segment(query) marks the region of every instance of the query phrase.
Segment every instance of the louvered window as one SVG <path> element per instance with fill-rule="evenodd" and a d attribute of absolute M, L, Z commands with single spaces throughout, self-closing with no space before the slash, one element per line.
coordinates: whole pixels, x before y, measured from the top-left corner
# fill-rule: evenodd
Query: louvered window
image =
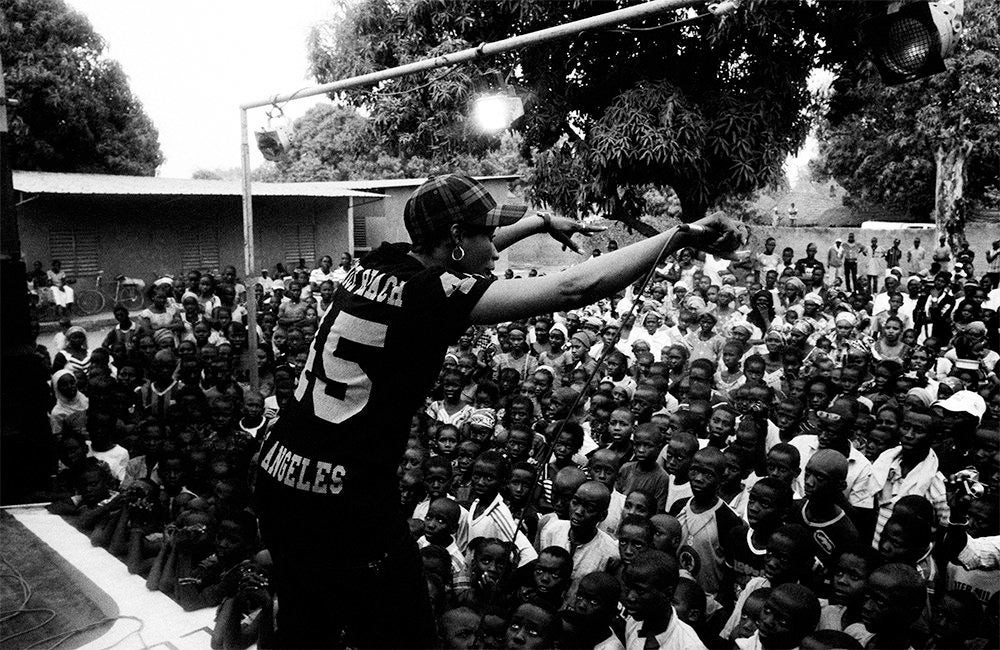
<path fill-rule="evenodd" d="M 306 224 L 296 225 L 292 224 L 283 227 L 284 235 L 285 262 L 292 267 L 296 266 L 300 258 L 304 259 L 307 268 L 312 268 L 316 264 L 315 241 L 315 228 L 313 224 Z"/>
<path fill-rule="evenodd" d="M 96 233 L 82 232 L 67 230 L 52 230 L 50 234 L 49 246 L 52 260 L 61 260 L 63 270 L 70 276 L 79 276 L 96 275 L 99 270 L 99 237 Z"/>
<path fill-rule="evenodd" d="M 366 216 L 355 211 L 353 223 L 353 243 L 355 250 L 360 249 L 364 250 L 369 248 L 367 230 Z"/>
<path fill-rule="evenodd" d="M 194 270 L 218 274 L 220 270 L 220 262 L 218 229 L 214 227 L 203 227 L 199 232 L 186 234 L 183 238 L 182 264 L 184 273 Z"/>

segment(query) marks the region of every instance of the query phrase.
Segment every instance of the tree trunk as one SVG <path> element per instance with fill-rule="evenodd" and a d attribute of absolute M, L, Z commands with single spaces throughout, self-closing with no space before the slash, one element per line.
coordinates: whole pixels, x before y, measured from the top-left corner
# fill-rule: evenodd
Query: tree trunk
<path fill-rule="evenodd" d="M 967 211 L 964 198 L 965 164 L 972 149 L 972 142 L 961 141 L 940 146 L 935 153 L 936 165 L 935 198 L 934 218 L 939 236 L 947 236 L 953 250 L 957 250 L 960 245 L 966 242 L 965 233 L 965 226 Z"/>
<path fill-rule="evenodd" d="M 700 199 L 692 194 L 677 191 L 675 186 L 675 191 L 677 194 L 682 210 L 680 218 L 683 223 L 691 223 L 705 217 L 707 208 Z"/>

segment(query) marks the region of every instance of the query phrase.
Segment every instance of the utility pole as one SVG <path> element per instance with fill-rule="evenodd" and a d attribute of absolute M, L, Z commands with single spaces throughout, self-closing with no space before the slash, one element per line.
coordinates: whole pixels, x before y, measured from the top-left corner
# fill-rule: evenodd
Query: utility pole
<path fill-rule="evenodd" d="M 3 63 L 0 59 L 0 501 L 3 505 L 43 500 L 56 467 L 55 444 L 47 415 L 49 408 L 48 373 L 40 358 L 34 352 L 34 337 L 27 299 L 26 269 L 21 257 L 17 210 L 12 180 L 11 147 L 7 115 L 8 104 L 3 79 Z"/>

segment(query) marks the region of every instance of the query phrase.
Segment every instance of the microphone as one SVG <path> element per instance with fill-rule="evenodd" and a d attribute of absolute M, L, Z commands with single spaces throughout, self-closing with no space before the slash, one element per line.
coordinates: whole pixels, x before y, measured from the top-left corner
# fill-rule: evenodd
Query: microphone
<path fill-rule="evenodd" d="M 704 225 L 694 224 L 682 224 L 677 228 L 681 232 L 687 232 L 697 236 L 706 236 L 711 234 L 712 230 Z"/>

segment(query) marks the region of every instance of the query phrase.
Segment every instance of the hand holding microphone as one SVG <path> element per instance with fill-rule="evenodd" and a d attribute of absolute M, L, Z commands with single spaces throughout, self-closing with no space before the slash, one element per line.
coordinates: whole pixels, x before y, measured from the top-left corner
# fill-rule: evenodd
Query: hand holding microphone
<path fill-rule="evenodd" d="M 751 251 L 743 249 L 749 238 L 749 234 L 745 226 L 730 219 L 721 212 L 716 212 L 696 222 L 689 224 L 683 224 L 678 227 L 679 232 L 684 233 L 688 245 L 716 256 L 732 260 L 739 260 L 746 259 Z"/>

